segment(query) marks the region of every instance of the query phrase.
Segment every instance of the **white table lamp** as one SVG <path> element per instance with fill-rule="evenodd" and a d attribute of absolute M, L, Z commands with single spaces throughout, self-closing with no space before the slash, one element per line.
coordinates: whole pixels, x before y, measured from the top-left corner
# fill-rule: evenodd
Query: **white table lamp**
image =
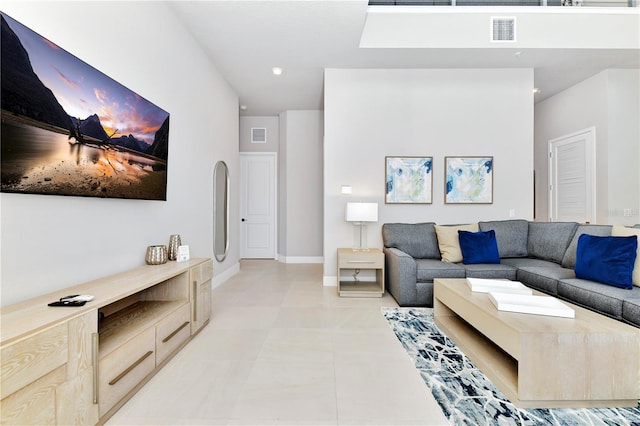
<path fill-rule="evenodd" d="M 346 222 L 352 222 L 358 232 L 354 246 L 356 250 L 368 250 L 367 241 L 367 236 L 366 227 L 368 222 L 377 222 L 378 218 L 378 203 L 354 202 L 349 202 L 346 204 L 345 217 Z"/>

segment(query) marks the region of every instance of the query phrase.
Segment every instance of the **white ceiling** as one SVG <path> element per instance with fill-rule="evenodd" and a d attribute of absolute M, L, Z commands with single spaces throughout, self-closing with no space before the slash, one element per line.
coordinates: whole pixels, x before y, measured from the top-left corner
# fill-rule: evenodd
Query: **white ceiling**
<path fill-rule="evenodd" d="M 533 68 L 535 84 L 542 92 L 536 96 L 536 102 L 544 99 L 607 68 L 640 68 L 640 52 L 636 49 L 574 49 L 540 48 L 511 49 L 445 48 L 395 49 L 358 48 L 367 16 L 367 0 L 320 0 L 314 1 L 296 0 L 290 1 L 264 0 L 258 1 L 228 0 L 224 1 L 202 1 L 168 2 L 169 6 L 204 50 L 208 53 L 223 76 L 239 95 L 240 104 L 248 107 L 240 114 L 255 116 L 272 116 L 286 110 L 323 109 L 323 77 L 325 68 Z M 270 69 L 275 66 L 282 67 L 285 72 L 280 76 L 274 76 Z"/>

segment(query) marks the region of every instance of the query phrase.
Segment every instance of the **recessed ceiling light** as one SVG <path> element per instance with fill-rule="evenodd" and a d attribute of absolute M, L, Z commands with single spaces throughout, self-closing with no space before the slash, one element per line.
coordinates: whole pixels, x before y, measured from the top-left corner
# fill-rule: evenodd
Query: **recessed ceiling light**
<path fill-rule="evenodd" d="M 248 108 L 247 107 L 246 105 L 240 105 L 240 110 L 244 111 Z"/>
<path fill-rule="evenodd" d="M 272 70 L 273 74 L 276 75 L 281 75 L 283 73 L 283 69 L 279 67 L 273 67 Z"/>
<path fill-rule="evenodd" d="M 541 92 L 539 88 L 534 88 L 533 91 L 534 96 L 535 94 L 539 94 Z"/>

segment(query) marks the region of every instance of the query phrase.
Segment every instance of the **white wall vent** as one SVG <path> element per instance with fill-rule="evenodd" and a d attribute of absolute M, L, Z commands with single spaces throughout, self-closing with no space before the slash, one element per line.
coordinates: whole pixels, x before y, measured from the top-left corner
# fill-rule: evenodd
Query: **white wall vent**
<path fill-rule="evenodd" d="M 263 144 L 267 142 L 266 133 L 266 128 L 251 128 L 251 143 L 259 143 Z"/>
<path fill-rule="evenodd" d="M 490 32 L 491 38 L 491 42 L 516 42 L 516 17 L 491 17 L 491 28 Z"/>

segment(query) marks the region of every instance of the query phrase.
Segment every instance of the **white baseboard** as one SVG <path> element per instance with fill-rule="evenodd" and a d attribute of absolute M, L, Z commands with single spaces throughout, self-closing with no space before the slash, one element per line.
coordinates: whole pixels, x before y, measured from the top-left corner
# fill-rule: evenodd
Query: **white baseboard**
<path fill-rule="evenodd" d="M 219 275 L 214 275 L 212 289 L 222 284 L 235 275 L 240 271 L 240 264 L 238 261 L 236 264 L 218 274 Z"/>
<path fill-rule="evenodd" d="M 294 264 L 298 263 L 319 264 L 324 263 L 324 259 L 322 256 L 312 257 L 306 257 L 302 256 L 298 257 L 294 256 L 288 256 L 278 255 L 278 261 L 282 263 L 289 263 Z"/>
<path fill-rule="evenodd" d="M 337 287 L 337 276 L 323 276 L 323 286 L 332 286 Z"/>

